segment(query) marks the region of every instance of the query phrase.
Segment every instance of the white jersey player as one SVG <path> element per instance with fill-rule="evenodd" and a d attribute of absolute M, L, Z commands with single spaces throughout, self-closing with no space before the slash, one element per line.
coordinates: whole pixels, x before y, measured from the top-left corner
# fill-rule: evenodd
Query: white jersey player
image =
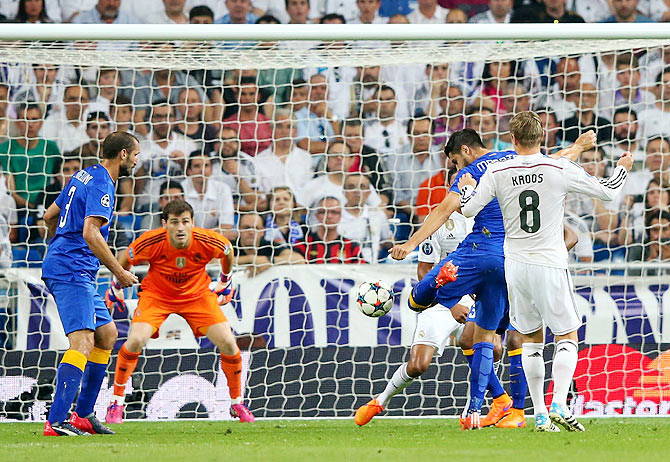
<path fill-rule="evenodd" d="M 497 198 L 502 212 L 506 234 L 504 244 L 506 281 L 510 303 L 510 322 L 524 337 L 522 361 L 535 411 L 537 431 L 559 431 L 552 421 L 560 424 L 570 431 L 585 431 L 583 427 L 566 408 L 567 395 L 577 363 L 577 330 L 581 325 L 581 318 L 574 299 L 572 282 L 568 268 L 568 254 L 563 240 L 564 203 L 567 192 L 580 193 L 603 200 L 611 200 L 622 190 L 633 161 L 631 153 L 625 153 L 618 162 L 612 176 L 606 180 L 600 180 L 586 173 L 580 166 L 565 158 L 554 159 L 540 154 L 540 144 L 544 137 L 541 120 L 536 114 L 530 111 L 517 114 L 510 123 L 511 138 L 518 155 L 490 165 L 478 183 L 469 175 L 464 175 L 459 184 L 461 192 L 461 211 L 466 216 L 474 216 L 492 200 Z M 552 374 L 554 381 L 553 400 L 548 414 L 544 401 L 544 324 L 552 330 L 556 340 Z"/>
<path fill-rule="evenodd" d="M 399 393 L 426 370 L 435 355 L 441 356 L 451 337 L 458 337 L 462 331 L 466 317 L 475 300 L 469 296 L 465 296 L 453 307 L 449 308 L 439 305 L 419 313 L 417 317 L 417 323 L 411 348 L 409 361 L 398 367 L 382 393 L 357 410 L 354 421 L 359 425 L 364 425 L 385 408 L 392 397 Z M 419 252 L 417 273 L 419 280 L 449 253 L 456 249 L 462 240 L 471 232 L 474 220 L 466 218 L 455 211 L 445 223 L 419 246 Z M 457 171 L 453 168 L 448 173 L 449 184 Z"/>

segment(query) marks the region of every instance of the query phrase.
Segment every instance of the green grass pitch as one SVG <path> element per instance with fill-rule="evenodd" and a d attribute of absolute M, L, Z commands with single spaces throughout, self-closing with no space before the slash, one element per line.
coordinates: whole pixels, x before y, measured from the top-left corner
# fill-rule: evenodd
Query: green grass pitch
<path fill-rule="evenodd" d="M 270 420 L 247 424 L 234 422 L 184 421 L 158 422 L 130 422 L 113 427 L 118 433 L 114 436 L 103 436 L 46 438 L 41 435 L 43 424 L 21 423 L 0 423 L 0 461 L 45 461 L 49 462 L 86 460 L 96 462 L 121 461 L 228 461 L 251 462 L 309 461 L 318 462 L 341 461 L 347 462 L 374 461 L 424 462 L 429 461 L 524 461 L 653 462 L 670 460 L 670 419 L 662 418 L 615 419 L 582 419 L 587 429 L 587 433 L 536 434 L 529 429 L 509 430 L 490 428 L 475 432 L 462 432 L 454 419 L 377 419 L 360 429 L 350 420 Z"/>

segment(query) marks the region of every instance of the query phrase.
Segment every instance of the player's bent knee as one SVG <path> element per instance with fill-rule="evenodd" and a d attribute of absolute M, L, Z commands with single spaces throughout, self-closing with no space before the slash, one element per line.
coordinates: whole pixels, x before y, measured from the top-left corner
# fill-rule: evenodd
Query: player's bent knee
<path fill-rule="evenodd" d="M 494 360 L 495 362 L 500 361 L 502 357 L 503 351 L 502 345 L 499 340 L 495 342 L 494 343 Z"/>
<path fill-rule="evenodd" d="M 111 322 L 96 329 L 94 337 L 94 344 L 95 346 L 104 350 L 109 350 L 113 349 L 115 343 L 118 338 L 118 331 L 114 322 Z"/>
<path fill-rule="evenodd" d="M 70 349 L 78 351 L 83 354 L 87 357 L 89 356 L 94 346 L 94 335 L 93 331 L 87 330 L 79 330 L 81 331 L 76 331 L 69 334 L 68 337 L 70 344 Z"/>

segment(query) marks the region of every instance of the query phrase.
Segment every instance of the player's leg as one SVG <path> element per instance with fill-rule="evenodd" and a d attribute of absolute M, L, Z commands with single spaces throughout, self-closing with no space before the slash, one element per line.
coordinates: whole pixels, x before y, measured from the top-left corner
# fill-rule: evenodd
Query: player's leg
<path fill-rule="evenodd" d="M 110 423 L 119 424 L 123 422 L 123 415 L 125 407 L 125 391 L 127 383 L 136 368 L 140 353 L 148 341 L 157 330 L 157 326 L 144 322 L 138 322 L 134 319 L 127 339 L 122 346 L 118 353 L 115 369 L 112 399 L 108 407 L 105 422 Z"/>
<path fill-rule="evenodd" d="M 501 360 L 502 354 L 502 348 L 499 335 L 494 336 L 494 363 L 493 368 L 489 376 L 489 381 L 487 389 L 494 399 L 492 410 L 487 416 L 481 419 L 483 426 L 493 425 L 505 415 L 509 408 L 509 403 L 510 399 L 502 386 L 496 372 L 495 363 Z M 476 311 L 479 304 L 475 304 L 472 308 L 468 316 L 468 320 L 459 339 L 459 345 L 470 367 L 471 366 L 474 352 L 472 348 L 474 341 L 474 335 Z M 467 411 L 469 408 L 470 398 L 469 395 L 461 420 L 462 425 L 467 415 Z"/>
<path fill-rule="evenodd" d="M 119 424 L 123 422 L 123 416 L 125 408 L 125 389 L 128 381 L 135 369 L 141 352 L 149 339 L 157 334 L 160 327 L 167 317 L 174 312 L 177 305 L 165 306 L 159 301 L 145 294 L 140 294 L 137 307 L 134 313 L 128 338 L 124 343 L 118 353 L 114 377 L 113 396 L 107 410 L 105 422 Z"/>
<path fill-rule="evenodd" d="M 497 423 L 495 427 L 504 428 L 523 428 L 526 426 L 525 413 L 525 400 L 527 392 L 527 384 L 522 365 L 522 353 L 523 337 L 511 325 L 507 333 L 507 348 L 510 365 L 510 392 L 513 403 L 510 413 Z"/>
<path fill-rule="evenodd" d="M 398 367 L 387 384 L 383 392 L 358 409 L 355 415 L 355 422 L 359 425 L 367 424 L 372 418 L 382 412 L 388 404 L 392 397 L 404 390 L 416 378 L 422 375 L 428 368 L 435 354 L 441 355 L 453 332 L 457 330 L 460 324 L 454 317 L 449 308 L 439 305 L 428 310 L 420 312 L 417 317 L 417 323 L 411 348 L 409 360 Z M 469 306 L 458 304 L 452 309 L 457 309 L 464 313 Z M 468 303 L 472 300 L 464 297 L 460 303 Z"/>
<path fill-rule="evenodd" d="M 500 334 L 496 333 L 493 340 L 494 349 L 493 350 L 493 364 L 492 369 L 489 375 L 489 382 L 487 388 L 493 399 L 489 411 L 486 416 L 481 418 L 481 423 L 482 427 L 492 426 L 496 424 L 502 419 L 509 414 L 512 404 L 512 400 L 502 385 L 498 376 L 498 371 L 502 354 L 502 339 Z M 505 320 L 505 325 L 509 322 Z"/>
<path fill-rule="evenodd" d="M 77 400 L 77 406 L 71 417 L 71 423 L 81 430 L 94 434 L 115 434 L 112 430 L 104 426 L 95 416 L 94 409 L 103 380 L 106 375 L 107 368 L 113 347 L 118 335 L 115 323 L 112 321 L 110 313 L 100 299 L 104 312 L 96 313 L 96 323 L 99 324 L 94 334 L 94 346 L 90 355 L 89 355 L 82 382 L 81 391 Z M 110 317 L 106 320 L 105 315 Z"/>
<path fill-rule="evenodd" d="M 572 382 L 578 359 L 578 329 L 582 323 L 582 319 L 573 296 L 573 287 L 571 278 L 567 269 L 546 268 L 541 276 L 548 289 L 541 294 L 543 308 L 541 310 L 543 318 L 555 336 L 555 352 L 553 361 L 552 372 L 554 383 L 553 397 L 549 415 L 552 420 L 561 425 L 569 431 L 585 431 L 583 425 L 578 422 L 567 406 L 567 395 Z"/>
<path fill-rule="evenodd" d="M 507 259 L 505 263 L 506 276 L 510 306 L 510 321 L 515 328 L 522 336 L 522 365 L 533 405 L 535 420 L 535 430 L 545 432 L 556 432 L 560 430 L 550 420 L 545 403 L 544 396 L 545 363 L 543 354 L 544 348 L 544 326 L 542 317 L 535 304 L 534 294 L 542 287 L 529 285 L 529 281 L 533 280 L 530 274 L 532 270 L 526 264 Z"/>
<path fill-rule="evenodd" d="M 432 270 L 425 275 L 424 278 L 413 287 L 409 297 L 408 303 L 410 308 L 415 311 L 421 311 L 432 306 L 435 302 L 437 294 L 437 290 L 447 284 L 456 280 L 457 264 L 453 261 L 457 261 L 459 256 L 458 249 L 438 264 L 434 266 Z M 453 304 L 446 306 L 453 306 Z"/>
<path fill-rule="evenodd" d="M 503 257 L 489 256 L 485 260 L 477 263 L 480 284 L 476 292 L 480 305 L 477 310 L 473 338 L 473 350 L 470 381 L 470 401 L 462 427 L 464 429 L 476 429 L 481 428 L 481 420 L 480 415 L 485 393 L 493 372 L 494 352 L 494 341 L 496 332 L 499 328 L 507 307 L 507 294 L 504 276 Z"/>
<path fill-rule="evenodd" d="M 45 280 L 46 285 L 54 297 L 64 330 L 69 340 L 69 347 L 62 358 L 57 371 L 55 394 L 44 430 L 44 436 L 76 436 L 86 434 L 70 424 L 67 418 L 73 402 L 79 390 L 88 358 L 94 346 L 95 312 L 85 286 L 50 280 Z"/>
<path fill-rule="evenodd" d="M 244 403 L 241 390 L 242 368 L 242 364 L 241 353 L 231 329 L 229 323 L 226 321 L 209 326 L 206 330 L 202 329 L 206 335 L 220 350 L 220 361 L 223 372 L 226 377 L 231 399 L 231 416 L 239 418 L 241 422 L 254 422 L 255 418 Z"/>

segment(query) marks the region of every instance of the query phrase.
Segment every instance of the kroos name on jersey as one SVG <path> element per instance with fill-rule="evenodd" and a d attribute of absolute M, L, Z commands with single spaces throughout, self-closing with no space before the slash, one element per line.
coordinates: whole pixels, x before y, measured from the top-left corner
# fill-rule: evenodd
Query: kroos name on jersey
<path fill-rule="evenodd" d="M 537 174 L 533 173 L 534 174 L 529 174 L 514 176 L 511 177 L 512 182 L 513 186 L 518 186 L 530 184 L 535 183 L 543 183 L 543 174 L 541 173 Z"/>

